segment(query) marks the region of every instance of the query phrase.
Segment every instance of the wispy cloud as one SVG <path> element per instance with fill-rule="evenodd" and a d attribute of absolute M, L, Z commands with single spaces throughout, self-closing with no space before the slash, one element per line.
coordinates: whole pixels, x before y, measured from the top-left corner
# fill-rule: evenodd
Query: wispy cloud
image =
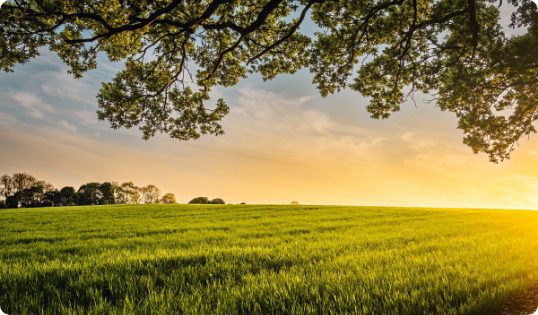
<path fill-rule="evenodd" d="M 42 120 L 46 119 L 48 114 L 56 112 L 54 108 L 35 95 L 23 92 L 17 92 L 12 95 L 12 99 L 25 109 L 30 116 L 36 119 Z"/>
<path fill-rule="evenodd" d="M 72 124 L 64 120 L 60 120 L 58 123 L 59 126 L 67 130 L 72 132 L 76 132 L 77 130 L 77 128 Z"/>

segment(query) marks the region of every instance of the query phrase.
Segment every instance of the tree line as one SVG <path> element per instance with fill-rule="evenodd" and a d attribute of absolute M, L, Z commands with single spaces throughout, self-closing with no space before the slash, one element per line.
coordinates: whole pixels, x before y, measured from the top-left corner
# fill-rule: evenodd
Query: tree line
<path fill-rule="evenodd" d="M 151 204 L 162 203 L 169 204 L 176 203 L 175 196 L 171 193 L 164 194 L 161 198 L 161 191 L 154 185 L 139 187 L 131 182 L 126 182 L 119 184 L 112 182 L 91 182 L 84 184 L 77 189 L 71 186 L 67 186 L 57 190 L 53 185 L 43 180 L 40 180 L 29 174 L 21 172 L 11 175 L 4 175 L 0 177 L 0 208 L 43 207 L 85 205 L 132 204 Z"/>

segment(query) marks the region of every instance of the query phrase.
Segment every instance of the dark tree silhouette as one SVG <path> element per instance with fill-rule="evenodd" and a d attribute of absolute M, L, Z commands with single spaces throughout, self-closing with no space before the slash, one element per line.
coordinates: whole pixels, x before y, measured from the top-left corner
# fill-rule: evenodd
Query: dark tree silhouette
<path fill-rule="evenodd" d="M 78 200 L 77 194 L 74 188 L 69 186 L 65 186 L 67 187 L 63 187 L 60 191 L 61 197 L 61 204 L 64 206 L 72 206 L 77 204 L 77 200 Z"/>
<path fill-rule="evenodd" d="M 51 191 L 45 192 L 43 197 L 42 206 L 58 206 L 62 205 L 62 194 L 57 190 L 53 190 Z"/>
<path fill-rule="evenodd" d="M 190 203 L 188 204 L 207 204 L 209 203 L 209 199 L 206 197 L 197 197 L 188 202 Z"/>
<path fill-rule="evenodd" d="M 78 205 L 97 205 L 102 203 L 103 194 L 100 189 L 101 185 L 98 183 L 92 182 L 94 183 L 89 183 L 82 185 L 79 189 L 77 193 L 78 199 Z"/>
<path fill-rule="evenodd" d="M 100 204 L 108 205 L 109 204 L 115 204 L 115 192 L 117 185 L 115 185 L 109 182 L 105 182 L 101 184 L 100 183 L 99 189 L 102 193 L 102 197 L 100 201 Z"/>
<path fill-rule="evenodd" d="M 225 204 L 225 201 L 223 199 L 219 198 L 215 198 L 213 199 L 208 203 L 213 204 Z"/>
<path fill-rule="evenodd" d="M 44 190 L 42 186 L 33 186 L 33 187 L 25 189 L 19 191 L 15 194 L 20 203 L 22 207 L 30 208 L 31 207 L 37 207 L 41 206 L 44 196 Z"/>

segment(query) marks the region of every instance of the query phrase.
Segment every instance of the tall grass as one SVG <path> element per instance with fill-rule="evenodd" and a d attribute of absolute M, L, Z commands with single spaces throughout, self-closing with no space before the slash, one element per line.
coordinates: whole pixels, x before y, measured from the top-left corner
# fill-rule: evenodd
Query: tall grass
<path fill-rule="evenodd" d="M 0 307 L 9 314 L 89 314 L 256 313 L 300 313 L 453 314 L 486 312 L 510 295 L 515 294 L 538 282 L 538 212 L 516 211 L 351 207 L 285 206 L 152 205 L 148 206 L 106 206 L 8 210 L 0 212 Z"/>

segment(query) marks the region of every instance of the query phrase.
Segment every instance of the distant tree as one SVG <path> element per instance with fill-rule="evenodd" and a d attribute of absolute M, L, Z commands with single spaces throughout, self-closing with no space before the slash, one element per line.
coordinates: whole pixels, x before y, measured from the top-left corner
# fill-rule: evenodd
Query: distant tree
<path fill-rule="evenodd" d="M 74 188 L 69 186 L 65 186 L 67 187 L 63 187 L 60 191 L 61 199 L 61 205 L 65 206 L 69 206 L 76 205 L 77 203 L 77 194 Z"/>
<path fill-rule="evenodd" d="M 161 193 L 159 189 L 156 186 L 152 185 L 148 185 L 148 186 L 140 188 L 140 192 L 141 198 L 143 203 L 148 204 L 154 204 L 159 202 L 159 198 Z"/>
<path fill-rule="evenodd" d="M 206 197 L 198 197 L 193 199 L 188 203 L 191 204 L 207 204 L 209 203 L 209 199 Z"/>
<path fill-rule="evenodd" d="M 112 183 L 108 182 L 105 182 L 101 184 L 99 188 L 102 193 L 102 198 L 100 202 L 100 204 L 105 204 L 103 205 L 111 204 L 115 204 L 115 193 L 116 187 L 117 186 Z"/>
<path fill-rule="evenodd" d="M 42 205 L 45 206 L 58 206 L 62 205 L 62 194 L 57 190 L 51 190 L 53 191 L 48 191 L 44 193 L 44 195 Z"/>
<path fill-rule="evenodd" d="M 244 202 L 239 203 L 242 205 L 246 205 L 246 203 Z"/>
<path fill-rule="evenodd" d="M 225 201 L 223 199 L 219 198 L 215 198 L 213 199 L 208 203 L 213 204 L 225 204 Z"/>
<path fill-rule="evenodd" d="M 4 199 L 5 204 L 11 208 L 20 207 L 37 207 L 45 205 L 49 203 L 49 200 L 45 200 L 45 194 L 51 192 L 55 191 L 54 186 L 42 180 L 38 180 L 33 176 L 23 172 L 13 174 L 13 176 L 3 175 L 0 179 L 0 198 Z"/>
<path fill-rule="evenodd" d="M 8 175 L 3 175 L 0 179 L 0 195 L 2 195 L 5 199 L 13 193 L 14 193 L 14 185 L 12 177 Z"/>
<path fill-rule="evenodd" d="M 25 189 L 19 191 L 14 195 L 18 195 L 18 199 L 22 207 L 27 207 L 25 208 L 34 207 L 38 207 L 42 205 L 44 197 L 44 190 L 42 186 L 33 186 L 33 187 Z"/>
<path fill-rule="evenodd" d="M 161 202 L 165 204 L 174 204 L 176 203 L 176 199 L 174 194 L 170 193 L 167 193 L 162 197 Z"/>
<path fill-rule="evenodd" d="M 299 202 L 295 201 L 293 201 L 289 204 L 294 205 L 299 205 Z"/>
<path fill-rule="evenodd" d="M 25 189 L 29 189 L 36 185 L 38 181 L 37 180 L 34 176 L 28 174 L 23 172 L 19 172 L 21 173 L 16 173 L 12 176 L 13 186 L 13 193 L 19 192 L 25 190 Z"/>
<path fill-rule="evenodd" d="M 37 180 L 33 186 L 35 186 L 42 187 L 44 193 L 48 192 L 52 192 L 52 191 L 56 190 L 54 186 L 50 183 L 47 182 L 43 180 Z"/>
<path fill-rule="evenodd" d="M 95 205 L 100 204 L 103 197 L 103 193 L 101 192 L 99 183 L 91 182 L 93 183 L 88 183 L 81 186 L 77 192 L 78 200 L 78 205 Z"/>
<path fill-rule="evenodd" d="M 138 187 L 136 186 L 131 182 L 126 182 L 119 185 L 116 189 L 115 193 L 116 199 L 116 203 L 123 204 L 135 204 L 139 203 L 140 197 L 140 195 Z"/>

